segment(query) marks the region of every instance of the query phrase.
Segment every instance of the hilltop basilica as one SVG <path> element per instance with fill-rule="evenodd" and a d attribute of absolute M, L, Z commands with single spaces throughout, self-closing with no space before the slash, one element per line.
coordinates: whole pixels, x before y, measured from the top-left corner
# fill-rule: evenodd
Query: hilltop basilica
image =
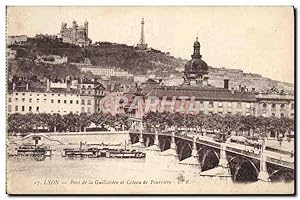
<path fill-rule="evenodd" d="M 83 26 L 79 26 L 75 20 L 72 23 L 72 27 L 67 28 L 67 23 L 64 23 L 63 21 L 60 32 L 58 35 L 58 37 L 62 39 L 62 42 L 67 43 L 73 44 L 81 46 L 86 46 L 91 44 L 92 43 L 91 39 L 88 38 L 88 23 L 89 22 L 85 21 Z"/>

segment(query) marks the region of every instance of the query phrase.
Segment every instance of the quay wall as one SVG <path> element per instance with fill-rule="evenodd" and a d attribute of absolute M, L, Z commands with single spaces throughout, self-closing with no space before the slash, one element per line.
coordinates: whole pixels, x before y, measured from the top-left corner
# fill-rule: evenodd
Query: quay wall
<path fill-rule="evenodd" d="M 116 132 L 68 132 L 60 133 L 56 132 L 50 133 L 32 133 L 28 135 L 23 137 L 17 136 L 9 136 L 8 139 L 8 143 L 34 143 L 33 137 L 38 136 L 42 137 L 41 138 L 38 143 L 40 144 L 59 145 L 65 145 L 80 144 L 80 142 L 83 142 L 89 144 L 120 144 L 120 143 L 124 144 L 126 142 L 124 141 L 129 142 L 130 136 L 128 131 L 120 131 Z"/>

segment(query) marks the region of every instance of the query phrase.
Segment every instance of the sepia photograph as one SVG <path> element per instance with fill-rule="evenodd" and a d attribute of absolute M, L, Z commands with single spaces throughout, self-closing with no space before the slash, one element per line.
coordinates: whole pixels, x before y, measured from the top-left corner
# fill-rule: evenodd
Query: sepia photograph
<path fill-rule="evenodd" d="M 295 114 L 295 10 L 292 6 L 93 6 L 6 6 L 6 42 L 5 46 L 6 64 L 5 95 L 6 130 L 5 134 L 6 152 L 6 194 L 12 195 L 213 195 L 295 195 L 296 167 Z"/>

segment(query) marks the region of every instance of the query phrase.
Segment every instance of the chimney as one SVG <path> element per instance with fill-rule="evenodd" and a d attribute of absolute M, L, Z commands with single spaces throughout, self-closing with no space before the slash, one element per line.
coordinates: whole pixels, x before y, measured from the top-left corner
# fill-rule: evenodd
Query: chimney
<path fill-rule="evenodd" d="M 234 88 L 231 88 L 231 94 L 234 94 Z"/>
<path fill-rule="evenodd" d="M 67 87 L 67 92 L 70 92 L 71 82 L 72 81 L 66 81 Z"/>
<path fill-rule="evenodd" d="M 13 83 L 13 91 L 14 91 L 16 87 L 16 83 L 14 81 Z"/>
<path fill-rule="evenodd" d="M 46 91 L 49 92 L 50 90 L 50 82 L 49 78 L 47 78 L 47 82 Z"/>
<path fill-rule="evenodd" d="M 228 79 L 224 79 L 224 89 L 227 89 L 228 91 L 229 87 L 229 80 Z"/>
<path fill-rule="evenodd" d="M 29 85 L 27 81 L 26 83 L 26 90 L 30 89 L 29 88 Z"/>

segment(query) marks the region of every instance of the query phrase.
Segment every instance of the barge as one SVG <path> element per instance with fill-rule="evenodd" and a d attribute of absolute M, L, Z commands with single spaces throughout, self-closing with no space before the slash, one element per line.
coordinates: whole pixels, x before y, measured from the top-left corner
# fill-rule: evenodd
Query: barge
<path fill-rule="evenodd" d="M 146 154 L 142 152 L 139 152 L 135 150 L 114 149 L 107 148 L 67 148 L 63 150 L 63 152 L 62 156 L 64 157 L 68 157 L 72 158 L 73 157 L 78 157 L 97 158 L 101 157 L 112 158 L 145 158 Z"/>
<path fill-rule="evenodd" d="M 29 144 L 25 144 L 20 146 L 17 148 L 17 156 L 30 156 L 34 157 L 37 161 L 41 161 L 45 160 L 46 157 L 51 157 L 52 153 L 52 148 L 51 150 L 49 146 L 39 145 L 40 146 Z"/>

